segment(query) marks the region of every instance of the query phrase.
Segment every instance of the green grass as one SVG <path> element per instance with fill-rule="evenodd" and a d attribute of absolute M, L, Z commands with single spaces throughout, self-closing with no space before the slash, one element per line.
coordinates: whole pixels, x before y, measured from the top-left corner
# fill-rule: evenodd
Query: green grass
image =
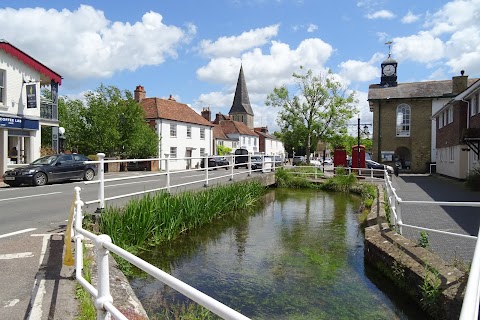
<path fill-rule="evenodd" d="M 162 242 L 171 240 L 192 229 L 206 224 L 227 214 L 231 214 L 253 206 L 265 192 L 265 187 L 258 182 L 246 182 L 215 187 L 198 192 L 186 192 L 174 195 L 170 195 L 164 192 L 146 196 L 130 201 L 124 208 L 107 208 L 102 215 L 100 223 L 100 232 L 110 235 L 115 244 L 131 252 L 148 248 Z"/>
<path fill-rule="evenodd" d="M 79 316 L 75 319 L 80 320 L 92 320 L 96 319 L 96 309 L 93 303 L 92 297 L 89 292 L 85 289 L 83 287 L 80 283 L 77 282 L 75 295 L 79 302 Z M 84 245 L 83 250 L 84 254 L 83 265 L 83 277 L 89 282 L 91 282 L 90 266 L 93 258 L 86 255 L 86 249 Z"/>

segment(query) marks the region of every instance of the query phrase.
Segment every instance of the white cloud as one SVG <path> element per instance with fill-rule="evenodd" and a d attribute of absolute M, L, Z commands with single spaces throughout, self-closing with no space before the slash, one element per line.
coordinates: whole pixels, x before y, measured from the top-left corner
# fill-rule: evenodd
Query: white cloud
<path fill-rule="evenodd" d="M 431 29 L 432 34 L 439 35 L 446 33 L 453 33 L 457 31 L 460 31 L 471 26 L 478 26 L 480 22 L 478 18 L 480 15 L 480 0 L 454 0 L 444 5 L 440 10 L 433 14 L 428 16 L 425 26 Z"/>
<path fill-rule="evenodd" d="M 402 16 L 401 22 L 405 24 L 409 24 L 418 21 L 421 16 L 422 15 L 416 15 L 411 12 L 411 11 L 407 11 L 409 12 L 403 17 Z"/>
<path fill-rule="evenodd" d="M 203 55 L 211 57 L 225 57 L 238 56 L 243 52 L 252 48 L 262 46 L 270 41 L 270 39 L 278 34 L 279 26 L 278 24 L 266 27 L 256 29 L 245 32 L 238 36 L 225 37 L 221 37 L 214 42 L 210 40 L 202 40 L 199 45 L 198 49 Z"/>
<path fill-rule="evenodd" d="M 394 44 L 392 48 L 393 54 L 394 57 L 399 60 L 408 60 L 427 63 L 439 60 L 445 56 L 445 46 L 441 39 L 435 37 L 429 32 L 422 31 L 417 34 L 406 37 L 401 37 L 392 39 Z"/>
<path fill-rule="evenodd" d="M 76 11 L 36 8 L 14 9 L 8 8 L 0 9 L 0 38 L 4 38 L 15 46 L 47 65 L 70 81 L 97 77 L 102 78 L 110 77 L 113 73 L 123 70 L 134 70 L 146 65 L 159 65 L 169 58 L 175 58 L 177 54 L 177 49 L 183 42 L 188 42 L 195 33 L 194 25 L 189 25 L 186 32 L 179 27 L 162 24 L 163 16 L 157 13 L 149 12 L 144 14 L 141 21 L 137 21 L 133 24 L 116 21 L 112 22 L 107 19 L 103 12 L 87 5 L 81 5 Z"/>
<path fill-rule="evenodd" d="M 373 79 L 378 78 L 379 74 L 379 67 L 373 65 L 369 62 L 366 62 L 354 60 L 348 60 L 339 64 L 340 70 L 341 68 L 340 74 L 342 77 L 351 81 L 357 81 L 364 82 L 369 81 Z"/>
<path fill-rule="evenodd" d="M 317 29 L 318 31 L 318 26 L 314 24 L 309 24 L 307 28 L 307 32 L 311 33 L 316 31 Z"/>
<path fill-rule="evenodd" d="M 367 18 L 370 19 L 391 19 L 395 18 L 395 16 L 391 11 L 387 10 L 380 10 L 369 14 L 367 14 Z"/>

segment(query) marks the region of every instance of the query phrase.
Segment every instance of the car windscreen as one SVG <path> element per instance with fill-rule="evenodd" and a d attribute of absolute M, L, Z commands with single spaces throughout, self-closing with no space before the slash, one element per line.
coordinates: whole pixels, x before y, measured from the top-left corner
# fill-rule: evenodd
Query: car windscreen
<path fill-rule="evenodd" d="M 31 164 L 36 165 L 49 165 L 53 163 L 57 160 L 58 157 L 56 156 L 47 156 L 40 158 L 32 162 Z"/>

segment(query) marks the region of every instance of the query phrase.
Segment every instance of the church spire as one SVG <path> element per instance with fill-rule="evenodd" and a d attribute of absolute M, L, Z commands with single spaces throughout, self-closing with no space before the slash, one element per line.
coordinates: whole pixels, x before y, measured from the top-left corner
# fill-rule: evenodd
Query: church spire
<path fill-rule="evenodd" d="M 243 71 L 243 65 L 241 65 L 236 87 L 234 99 L 231 108 L 229 112 L 230 115 L 237 114 L 244 114 L 252 116 L 254 115 L 253 111 L 251 107 L 245 79 Z"/>

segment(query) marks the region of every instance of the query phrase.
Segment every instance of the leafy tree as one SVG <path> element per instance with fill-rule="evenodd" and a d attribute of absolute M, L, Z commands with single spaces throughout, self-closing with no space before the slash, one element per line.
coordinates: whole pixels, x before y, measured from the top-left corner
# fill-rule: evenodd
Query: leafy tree
<path fill-rule="evenodd" d="M 113 86 L 107 87 L 102 85 L 95 91 L 86 93 L 83 101 L 79 99 L 71 100 L 66 97 L 59 97 L 59 113 L 60 125 L 66 129 L 66 149 L 77 149 L 80 153 L 89 154 L 95 154 L 102 151 L 108 156 L 119 156 L 129 158 L 145 158 L 157 155 L 158 143 L 158 137 L 145 121 L 143 111 L 140 105 L 134 101 L 132 93 L 127 90 L 123 92 Z"/>
<path fill-rule="evenodd" d="M 217 149 L 218 155 L 223 155 L 221 156 L 228 154 L 232 152 L 232 149 L 228 147 L 221 145 L 217 145 Z"/>
<path fill-rule="evenodd" d="M 327 142 L 331 140 L 334 135 L 339 129 L 344 128 L 347 122 L 354 114 L 357 111 L 353 104 L 356 102 L 354 93 L 347 95 L 346 90 L 330 71 L 315 76 L 310 69 L 304 74 L 293 74 L 294 79 L 298 90 L 296 95 L 291 96 L 286 86 L 275 88 L 273 92 L 267 97 L 266 104 L 276 107 L 281 108 L 277 121 L 279 125 L 284 133 L 284 137 L 292 140 L 291 142 L 297 154 L 298 147 L 304 147 L 307 160 L 309 163 L 311 153 L 318 140 Z M 290 147 L 288 140 L 284 140 L 286 146 Z"/>

